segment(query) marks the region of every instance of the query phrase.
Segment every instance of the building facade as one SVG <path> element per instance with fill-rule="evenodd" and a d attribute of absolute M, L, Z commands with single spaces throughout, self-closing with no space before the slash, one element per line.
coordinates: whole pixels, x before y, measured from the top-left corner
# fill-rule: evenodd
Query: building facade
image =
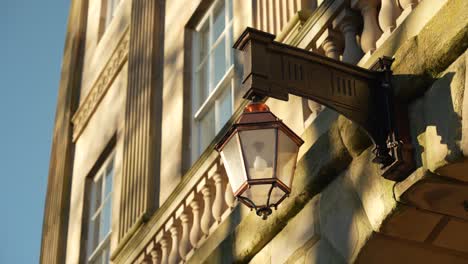
<path fill-rule="evenodd" d="M 72 0 L 59 90 L 42 236 L 41 263 L 387 263 L 468 263 L 468 100 L 467 91 L 468 2 L 463 0 L 130 0 Z M 277 35 L 275 41 L 368 69 L 382 56 L 393 56 L 393 84 L 396 98 L 408 111 L 410 138 L 415 167 L 402 181 L 396 182 L 382 178 L 380 167 L 372 162 L 372 144 L 366 134 L 354 123 L 329 108 L 297 96 L 290 96 L 288 102 L 269 98 L 266 102 L 277 116 L 305 141 L 299 152 L 291 194 L 266 221 L 235 201 L 222 161 L 213 147 L 241 113 L 246 103 L 242 84 L 243 58 L 232 46 L 248 26 Z"/>

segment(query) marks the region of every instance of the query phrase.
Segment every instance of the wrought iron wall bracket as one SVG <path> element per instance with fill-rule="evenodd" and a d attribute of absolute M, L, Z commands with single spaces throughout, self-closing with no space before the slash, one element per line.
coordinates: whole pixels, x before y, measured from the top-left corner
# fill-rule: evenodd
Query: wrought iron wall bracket
<path fill-rule="evenodd" d="M 243 77 L 242 84 L 247 93 L 243 97 L 249 99 L 267 96 L 282 100 L 288 100 L 288 94 L 297 95 L 317 102 L 335 110 L 361 126 L 368 134 L 375 146 L 374 151 L 375 157 L 373 162 L 381 164 L 382 174 L 385 178 L 396 181 L 404 179 L 414 168 L 414 164 L 408 126 L 406 106 L 400 105 L 394 98 L 391 82 L 392 74 L 390 67 L 393 60 L 384 56 L 369 70 L 328 58 L 308 51 L 273 41 L 276 36 L 248 27 L 233 46 L 243 52 Z"/>

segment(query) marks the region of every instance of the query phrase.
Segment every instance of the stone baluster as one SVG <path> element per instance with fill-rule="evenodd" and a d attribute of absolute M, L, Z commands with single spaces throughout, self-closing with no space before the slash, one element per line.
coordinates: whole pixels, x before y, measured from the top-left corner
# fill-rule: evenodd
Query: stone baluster
<path fill-rule="evenodd" d="M 222 211 L 223 207 L 223 195 L 222 182 L 222 178 L 220 174 L 216 172 L 213 176 L 213 178 L 215 185 L 215 197 L 213 203 L 212 209 L 212 213 L 214 218 L 218 224 L 221 222 Z"/>
<path fill-rule="evenodd" d="M 361 47 L 364 53 L 372 53 L 376 48 L 376 43 L 380 36 L 381 36 L 382 32 L 379 27 L 377 20 L 377 9 L 379 1 L 377 0 L 354 0 L 352 6 L 356 7 L 360 10 L 363 17 L 363 30 L 361 36 Z"/>
<path fill-rule="evenodd" d="M 165 237 L 163 237 L 160 241 L 159 243 L 161 248 L 161 259 L 160 263 L 163 264 L 168 264 L 169 252 L 169 247 L 168 249 L 169 244 L 167 238 Z"/>
<path fill-rule="evenodd" d="M 193 223 L 190 234 L 190 242 L 193 248 L 197 248 L 198 242 L 202 236 L 201 232 L 200 221 L 201 223 L 200 206 L 198 200 L 194 200 L 190 203 L 190 207 L 192 208 L 193 219 Z"/>
<path fill-rule="evenodd" d="M 339 14 L 336 20 L 336 24 L 338 24 L 339 28 L 342 33 L 344 37 L 344 49 L 342 57 L 342 61 L 352 64 L 357 64 L 363 55 L 362 49 L 359 45 L 357 35 L 358 37 L 358 28 L 361 21 L 359 15 L 347 8 Z"/>
<path fill-rule="evenodd" d="M 226 185 L 225 192 L 225 201 L 228 207 L 232 210 L 235 206 L 235 198 L 230 184 L 229 181 Z"/>
<path fill-rule="evenodd" d="M 201 191 L 203 196 L 204 206 L 203 214 L 201 220 L 201 229 L 204 235 L 207 236 L 209 235 L 209 230 L 211 225 L 213 221 L 211 209 L 212 207 L 211 196 L 211 191 L 207 183 L 202 189 Z"/>
<path fill-rule="evenodd" d="M 401 13 L 401 11 L 397 2 L 399 0 L 382 0 L 381 7 L 378 18 L 379 23 L 381 28 L 383 32 L 383 39 L 386 39 L 396 27 L 396 21 L 398 17 Z M 376 44 L 380 46 L 380 43 Z"/>
<path fill-rule="evenodd" d="M 418 4 L 418 0 L 399 0 L 399 2 L 400 4 L 403 9 L 403 10 L 407 10 L 409 8 L 414 9 L 414 7 Z"/>
<path fill-rule="evenodd" d="M 182 229 L 182 235 L 180 241 L 179 251 L 180 255 L 183 260 L 186 260 L 186 257 L 191 248 L 189 236 L 190 231 L 189 224 L 189 216 L 185 213 L 183 213 L 180 217 Z"/>
<path fill-rule="evenodd" d="M 150 252 L 151 260 L 152 260 L 152 264 L 157 264 L 161 263 L 160 261 L 160 257 L 161 257 L 157 249 L 153 248 Z"/>
<path fill-rule="evenodd" d="M 326 56 L 333 59 L 338 60 L 340 59 L 340 51 L 337 44 L 335 39 L 331 38 L 327 38 L 322 45 L 323 48 Z"/>
<path fill-rule="evenodd" d="M 171 233 L 171 238 L 172 242 L 171 249 L 168 259 L 168 263 L 171 264 L 176 264 L 178 263 L 180 259 L 179 254 L 179 240 L 178 235 L 179 237 L 179 232 L 177 227 L 174 222 L 174 224 L 169 228 L 170 235 Z"/>
<path fill-rule="evenodd" d="M 401 14 L 396 21 L 397 25 L 401 24 L 412 11 L 417 5 L 418 4 L 418 0 L 399 0 L 400 5 L 403 10 Z"/>

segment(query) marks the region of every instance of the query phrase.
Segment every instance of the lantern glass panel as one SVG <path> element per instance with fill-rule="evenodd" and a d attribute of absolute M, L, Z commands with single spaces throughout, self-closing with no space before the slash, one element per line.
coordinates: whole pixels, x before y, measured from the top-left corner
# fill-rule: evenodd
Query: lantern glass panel
<path fill-rule="evenodd" d="M 255 179 L 272 178 L 273 176 L 275 161 L 276 129 L 272 128 L 267 129 L 247 130 L 238 132 L 241 139 L 242 148 L 246 165 L 247 173 L 249 179 Z"/>
<path fill-rule="evenodd" d="M 291 186 L 294 170 L 295 169 L 298 150 L 298 145 L 288 136 L 281 130 L 278 130 L 278 146 L 277 171 L 277 178 L 280 180 L 290 188 Z"/>
<path fill-rule="evenodd" d="M 238 190 L 247 179 L 246 172 L 244 166 L 242 154 L 242 150 L 240 148 L 240 143 L 238 133 L 231 137 L 224 147 L 220 153 L 231 185 L 234 193 L 238 191 Z"/>
<path fill-rule="evenodd" d="M 268 201 L 270 191 L 272 184 L 256 184 L 249 187 L 245 192 L 241 195 L 249 199 L 258 207 L 263 207 L 267 206 L 267 202 L 268 202 L 268 206 L 276 204 L 285 194 L 283 190 L 275 186 L 272 191 L 270 195 L 270 200 Z"/>
<path fill-rule="evenodd" d="M 272 192 L 270 197 L 270 201 L 269 203 L 270 205 L 275 204 L 277 204 L 280 199 L 286 194 L 283 190 L 276 186 L 275 187 Z"/>

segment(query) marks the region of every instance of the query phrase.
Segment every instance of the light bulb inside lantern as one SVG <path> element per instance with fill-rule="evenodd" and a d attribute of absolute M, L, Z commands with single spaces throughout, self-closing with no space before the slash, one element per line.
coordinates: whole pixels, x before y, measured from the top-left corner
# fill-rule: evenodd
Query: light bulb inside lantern
<path fill-rule="evenodd" d="M 267 178 L 271 177 L 273 170 L 273 168 L 268 165 L 268 161 L 264 158 L 265 156 L 265 147 L 263 142 L 258 142 L 258 141 L 253 144 L 255 156 L 253 163 L 251 165 L 249 172 L 251 178 L 256 179 L 263 178 Z"/>
<path fill-rule="evenodd" d="M 267 168 L 267 163 L 264 159 L 259 156 L 256 156 L 254 162 L 253 166 L 255 170 L 260 171 L 261 171 Z"/>

